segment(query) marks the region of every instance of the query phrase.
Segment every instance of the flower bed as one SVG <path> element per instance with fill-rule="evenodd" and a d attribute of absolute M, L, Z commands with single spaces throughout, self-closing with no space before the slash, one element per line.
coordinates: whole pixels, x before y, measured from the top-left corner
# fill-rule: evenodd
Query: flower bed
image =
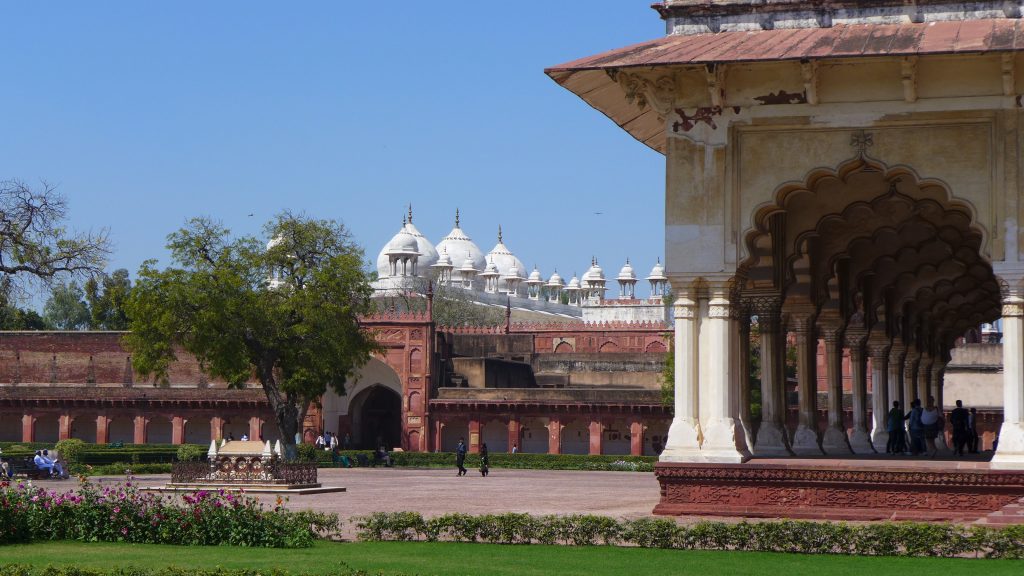
<path fill-rule="evenodd" d="M 827 522 L 775 521 L 748 523 L 701 522 L 687 526 L 677 525 L 673 520 L 645 518 L 634 520 L 621 520 L 595 515 L 539 516 L 512 513 L 493 515 L 450 514 L 428 519 L 415 512 L 374 513 L 356 519 L 359 539 L 366 541 L 407 541 L 412 540 L 517 544 L 622 545 L 693 550 L 731 550 L 817 554 L 844 554 L 878 556 L 924 556 L 953 557 L 969 555 L 993 558 L 1024 558 L 1024 526 L 997 528 L 943 524 L 889 522 L 854 525 Z"/>
<path fill-rule="evenodd" d="M 44 540 L 114 541 L 186 545 L 217 545 L 224 544 L 261 547 L 309 547 L 317 537 L 333 534 L 339 526 L 337 516 L 311 512 L 292 512 L 283 508 L 280 498 L 275 508 L 267 509 L 255 499 L 245 495 L 221 491 L 200 491 L 180 497 L 162 496 L 140 492 L 130 477 L 125 483 L 102 488 L 83 479 L 77 491 L 62 493 L 33 486 L 30 482 L 0 485 L 0 544 Z"/>

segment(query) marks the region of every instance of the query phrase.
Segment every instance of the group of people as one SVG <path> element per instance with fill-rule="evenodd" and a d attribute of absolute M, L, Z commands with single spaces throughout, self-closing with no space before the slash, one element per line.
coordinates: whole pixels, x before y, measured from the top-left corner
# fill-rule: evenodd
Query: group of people
<path fill-rule="evenodd" d="M 938 451 L 936 440 L 945 428 L 945 420 L 941 407 L 936 406 L 934 397 L 929 396 L 924 407 L 919 399 L 912 400 L 910 412 L 904 413 L 899 401 L 895 401 L 887 417 L 887 429 L 889 436 L 886 453 L 918 455 L 926 454 L 934 458 Z M 976 426 L 977 408 L 965 409 L 961 400 L 957 400 L 955 409 L 950 412 L 949 421 L 951 427 L 954 453 L 959 456 L 964 455 L 965 449 L 970 453 L 978 453 L 979 439 Z"/>
<path fill-rule="evenodd" d="M 318 436 L 315 442 L 315 446 L 326 451 L 334 451 L 338 449 L 339 445 L 339 441 L 337 435 L 327 430 L 323 435 Z M 341 444 L 343 450 L 348 450 L 350 447 L 350 437 L 347 432 Z"/>
<path fill-rule="evenodd" d="M 468 472 L 465 466 L 465 462 L 468 451 L 464 438 L 460 438 L 456 450 L 457 476 L 465 476 Z M 486 443 L 481 443 L 479 448 L 480 464 L 480 475 L 485 477 L 489 475 L 489 455 L 488 448 Z"/>
<path fill-rule="evenodd" d="M 33 461 L 37 469 L 45 470 L 49 473 L 50 477 L 57 478 L 67 478 L 63 464 L 59 458 L 50 458 L 48 449 L 47 450 L 36 451 L 34 456 Z"/>

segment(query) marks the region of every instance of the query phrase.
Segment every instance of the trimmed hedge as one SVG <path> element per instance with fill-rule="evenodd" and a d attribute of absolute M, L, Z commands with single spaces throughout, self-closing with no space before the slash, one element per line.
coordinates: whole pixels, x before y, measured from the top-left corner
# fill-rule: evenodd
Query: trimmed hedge
<path fill-rule="evenodd" d="M 407 541 L 414 540 L 513 544 L 624 545 L 692 550 L 719 550 L 879 556 L 920 556 L 953 557 L 972 555 L 990 558 L 1024 559 L 1024 526 L 996 528 L 947 524 L 888 522 L 853 525 L 842 523 L 797 521 L 792 520 L 736 523 L 706 522 L 683 526 L 670 519 L 643 518 L 634 520 L 620 520 L 596 515 L 544 516 L 512 513 L 493 515 L 448 514 L 428 519 L 416 512 L 380 513 L 355 518 L 359 539 L 365 541 Z"/>
<path fill-rule="evenodd" d="M 658 457 L 650 456 L 542 454 L 522 453 L 490 453 L 489 458 L 491 468 L 522 469 L 572 470 L 627 471 L 651 472 Z M 391 452 L 391 457 L 395 467 L 438 468 L 454 468 L 456 460 L 454 452 Z M 319 449 L 314 456 L 320 465 L 333 465 L 333 458 L 331 452 Z M 338 455 L 347 455 L 354 463 L 358 454 L 362 454 L 372 463 L 373 451 L 350 450 L 340 451 Z M 470 469 L 479 463 L 478 455 L 469 454 L 465 463 Z"/>

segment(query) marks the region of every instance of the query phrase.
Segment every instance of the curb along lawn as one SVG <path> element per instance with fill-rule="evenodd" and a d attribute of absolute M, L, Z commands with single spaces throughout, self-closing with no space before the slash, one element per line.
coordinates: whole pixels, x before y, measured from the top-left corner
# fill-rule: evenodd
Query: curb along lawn
<path fill-rule="evenodd" d="M 140 544 L 68 542 L 64 541 L 0 546 L 0 564 L 54 565 L 87 568 L 137 567 L 155 569 L 171 566 L 208 569 L 219 567 L 231 569 L 284 569 L 293 574 L 325 575 L 343 573 L 348 570 L 365 570 L 371 573 L 439 575 L 472 574 L 505 575 L 541 575 L 552 574 L 590 576 L 618 574 L 640 574 L 651 576 L 675 574 L 716 575 L 761 575 L 769 571 L 788 576 L 862 576 L 869 574 L 945 573 L 966 576 L 975 574 L 989 576 L 1020 575 L 1024 562 L 1011 560 L 869 557 L 733 552 L 686 551 L 598 546 L 579 547 L 534 545 L 530 546 L 408 542 L 335 543 L 319 542 L 306 549 L 260 549 L 225 546 L 197 547 Z"/>

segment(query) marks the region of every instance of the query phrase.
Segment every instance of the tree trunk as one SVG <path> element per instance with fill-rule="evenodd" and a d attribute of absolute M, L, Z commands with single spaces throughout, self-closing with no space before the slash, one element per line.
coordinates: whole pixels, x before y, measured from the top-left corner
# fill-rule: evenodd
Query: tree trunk
<path fill-rule="evenodd" d="M 269 403 L 274 413 L 276 423 L 280 433 L 284 459 L 291 462 L 297 458 L 297 445 L 301 440 L 301 423 L 306 411 L 300 406 L 299 401 L 291 394 L 282 394 L 273 372 L 273 361 L 264 361 L 258 369 L 258 374 Z"/>

